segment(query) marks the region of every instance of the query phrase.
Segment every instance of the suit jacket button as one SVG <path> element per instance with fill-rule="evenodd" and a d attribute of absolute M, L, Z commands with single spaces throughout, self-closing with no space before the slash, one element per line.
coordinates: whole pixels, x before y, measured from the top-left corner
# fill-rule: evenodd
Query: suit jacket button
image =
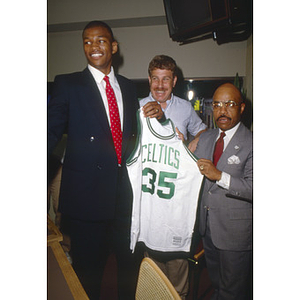
<path fill-rule="evenodd" d="M 90 142 L 93 142 L 94 141 L 94 137 L 92 137 L 94 136 L 90 137 Z"/>

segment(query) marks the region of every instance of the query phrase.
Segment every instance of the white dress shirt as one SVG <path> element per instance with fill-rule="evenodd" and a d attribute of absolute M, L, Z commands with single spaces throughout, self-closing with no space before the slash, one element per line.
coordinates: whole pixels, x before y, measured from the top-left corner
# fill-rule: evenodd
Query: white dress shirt
<path fill-rule="evenodd" d="M 106 83 L 104 80 L 105 74 L 88 64 L 88 68 L 93 76 L 96 82 L 101 95 L 106 112 L 109 123 L 110 124 L 109 108 L 105 88 L 106 90 Z M 123 132 L 123 103 L 121 90 L 117 80 L 114 73 L 113 67 L 111 67 L 111 71 L 108 75 L 110 83 L 114 91 L 116 98 L 119 111 L 121 125 L 121 129 Z"/>
<path fill-rule="evenodd" d="M 233 136 L 237 130 L 240 124 L 240 121 L 236 126 L 226 131 L 225 134 L 226 134 L 224 138 L 224 144 L 223 153 Z M 230 186 L 230 175 L 222 171 L 221 178 L 219 181 L 216 181 L 217 184 L 222 187 L 228 190 Z M 222 130 L 220 128 L 219 130 L 219 134 L 216 140 L 218 139 L 221 134 Z"/>

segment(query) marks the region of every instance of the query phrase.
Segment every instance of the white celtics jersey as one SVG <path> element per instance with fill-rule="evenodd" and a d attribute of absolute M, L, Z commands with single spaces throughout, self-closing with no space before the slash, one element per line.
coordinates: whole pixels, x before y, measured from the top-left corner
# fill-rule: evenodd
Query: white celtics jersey
<path fill-rule="evenodd" d="M 131 231 L 131 250 L 134 250 L 137 241 L 142 241 L 150 249 L 167 252 L 171 251 L 183 251 L 188 252 L 190 248 L 192 235 L 196 216 L 197 205 L 200 188 L 202 181 L 202 176 L 196 164 L 196 158 L 176 135 L 174 124 L 169 119 L 161 125 L 156 118 L 144 118 L 141 108 L 138 113 L 139 134 L 137 144 L 135 149 L 127 161 L 127 167 L 133 192 L 133 205 Z"/>

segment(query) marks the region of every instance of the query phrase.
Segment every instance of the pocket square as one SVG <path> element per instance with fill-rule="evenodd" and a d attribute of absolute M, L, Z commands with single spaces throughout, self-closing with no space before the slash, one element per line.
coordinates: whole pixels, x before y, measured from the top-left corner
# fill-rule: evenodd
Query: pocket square
<path fill-rule="evenodd" d="M 238 156 L 234 155 L 228 158 L 228 164 L 239 164 L 240 162 L 240 160 Z"/>

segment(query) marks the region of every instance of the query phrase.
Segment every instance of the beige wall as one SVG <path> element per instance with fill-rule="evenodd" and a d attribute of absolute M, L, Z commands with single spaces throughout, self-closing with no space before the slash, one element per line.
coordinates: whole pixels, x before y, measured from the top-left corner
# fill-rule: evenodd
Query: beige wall
<path fill-rule="evenodd" d="M 156 54 L 166 54 L 172 56 L 182 70 L 185 77 L 206 77 L 235 76 L 236 71 L 242 76 L 246 76 L 247 41 L 242 42 L 219 45 L 212 40 L 207 40 L 181 46 L 171 40 L 168 36 L 167 26 L 159 25 L 161 26 L 129 28 L 118 28 L 114 29 L 115 36 L 119 43 L 119 53 L 123 62 L 119 69 L 119 73 L 131 78 L 146 78 L 148 63 Z M 54 76 L 58 74 L 71 72 L 80 70 L 84 68 L 86 64 L 86 60 L 83 53 L 80 30 L 75 32 L 55 33 L 48 34 L 48 80 L 53 80 Z"/>

